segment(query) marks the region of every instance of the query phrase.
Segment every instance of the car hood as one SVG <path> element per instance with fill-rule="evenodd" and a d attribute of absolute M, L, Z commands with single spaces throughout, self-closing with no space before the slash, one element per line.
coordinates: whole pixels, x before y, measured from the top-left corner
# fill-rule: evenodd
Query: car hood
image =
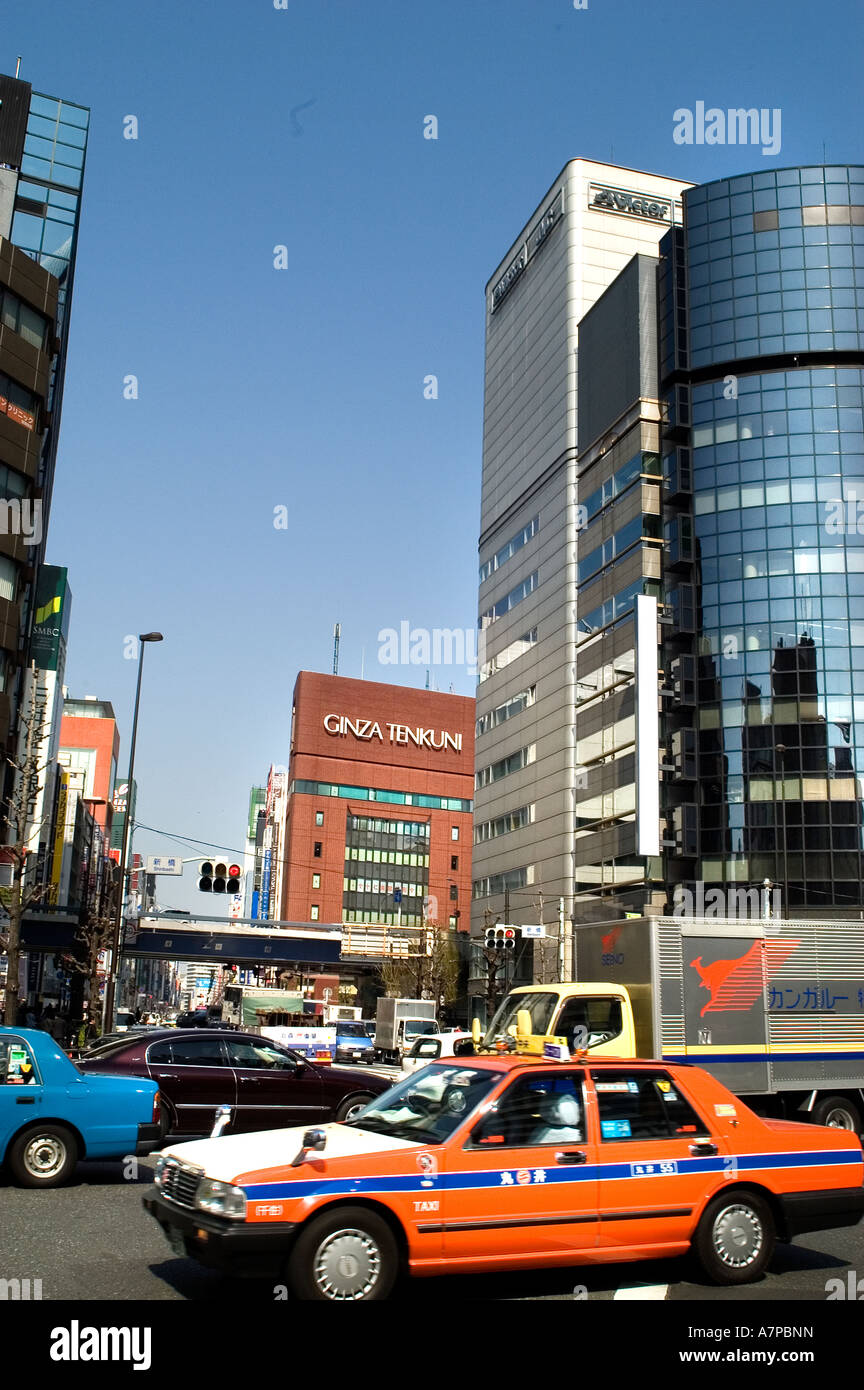
<path fill-rule="evenodd" d="M 244 1174 L 272 1168 L 284 1168 L 298 1152 L 309 1125 L 201 1140 L 168 1146 L 160 1152 L 165 1156 L 176 1157 L 178 1161 L 201 1167 L 207 1176 L 224 1182 L 235 1183 Z M 323 1130 L 327 1137 L 326 1150 L 310 1154 L 310 1160 L 335 1159 L 424 1147 L 420 1141 L 408 1141 L 378 1134 L 334 1122 L 315 1127 Z"/>

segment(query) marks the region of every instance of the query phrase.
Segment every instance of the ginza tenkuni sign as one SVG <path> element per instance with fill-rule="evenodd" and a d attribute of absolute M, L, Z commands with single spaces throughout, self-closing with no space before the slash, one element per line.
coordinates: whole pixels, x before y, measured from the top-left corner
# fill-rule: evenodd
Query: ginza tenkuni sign
<path fill-rule="evenodd" d="M 440 751 L 448 749 L 458 752 L 462 751 L 462 734 L 442 731 L 421 727 L 413 727 L 393 722 L 380 723 L 366 719 L 353 719 L 343 715 L 333 713 L 325 715 L 323 722 L 325 731 L 332 736 L 352 736 L 363 741 L 377 740 L 403 746 L 413 745 Z M 387 730 L 389 737 L 385 739 L 383 730 Z"/>

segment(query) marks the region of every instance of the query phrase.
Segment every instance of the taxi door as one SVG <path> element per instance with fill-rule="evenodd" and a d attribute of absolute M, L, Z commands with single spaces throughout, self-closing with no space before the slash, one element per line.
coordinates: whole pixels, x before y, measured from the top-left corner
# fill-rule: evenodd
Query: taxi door
<path fill-rule="evenodd" d="M 44 1087 L 30 1047 L 24 1039 L 12 1034 L 1 1034 L 0 1039 L 0 1156 L 4 1151 L 8 1138 L 28 1122 L 38 1119 L 42 1109 Z"/>
<path fill-rule="evenodd" d="M 478 1260 L 494 1266 L 497 1261 L 562 1256 L 562 1262 L 575 1253 L 598 1244 L 598 1185 L 596 1177 L 596 1144 L 587 1142 L 583 1068 L 560 1067 L 516 1073 L 491 1108 L 458 1145 L 449 1148 L 445 1191 L 442 1200 L 444 1260 Z"/>
<path fill-rule="evenodd" d="M 692 1235 L 696 1212 L 706 1194 L 720 1187 L 729 1162 L 725 1141 L 711 1129 L 708 1115 L 699 1113 L 681 1091 L 676 1079 L 663 1068 L 629 1067 L 624 1063 L 620 1069 L 604 1068 L 591 1071 L 597 1111 L 599 1167 L 600 1248 L 660 1246 L 687 1243 Z"/>

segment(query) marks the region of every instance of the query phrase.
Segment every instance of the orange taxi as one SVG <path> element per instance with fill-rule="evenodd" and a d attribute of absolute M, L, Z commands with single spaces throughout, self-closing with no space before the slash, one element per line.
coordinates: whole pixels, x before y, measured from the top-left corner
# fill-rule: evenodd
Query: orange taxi
<path fill-rule="evenodd" d="M 359 1301 L 385 1299 L 402 1269 L 414 1275 L 508 1270 L 676 1256 L 692 1247 L 711 1280 L 736 1285 L 758 1278 L 770 1259 L 776 1238 L 857 1223 L 864 1211 L 864 1157 L 859 1137 L 845 1130 L 760 1118 L 703 1069 L 655 1062 L 503 1055 L 442 1060 L 404 1079 L 348 1122 L 228 1136 L 168 1147 L 159 1158 L 155 1183 L 143 1200 L 176 1252 L 222 1270 L 285 1279 L 295 1296 L 304 1300 Z"/>

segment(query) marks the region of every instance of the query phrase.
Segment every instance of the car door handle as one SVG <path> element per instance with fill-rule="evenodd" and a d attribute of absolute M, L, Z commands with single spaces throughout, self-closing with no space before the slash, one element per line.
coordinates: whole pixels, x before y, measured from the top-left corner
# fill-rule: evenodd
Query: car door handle
<path fill-rule="evenodd" d="M 16 1097 L 16 1104 L 21 1105 L 35 1105 L 35 1097 Z"/>
<path fill-rule="evenodd" d="M 689 1151 L 692 1156 L 710 1156 L 718 1154 L 718 1146 L 714 1143 L 708 1140 L 697 1141 L 689 1145 Z"/>
<path fill-rule="evenodd" d="M 587 1154 L 583 1151 L 560 1151 L 555 1154 L 556 1163 L 565 1164 L 582 1164 L 587 1162 Z"/>

